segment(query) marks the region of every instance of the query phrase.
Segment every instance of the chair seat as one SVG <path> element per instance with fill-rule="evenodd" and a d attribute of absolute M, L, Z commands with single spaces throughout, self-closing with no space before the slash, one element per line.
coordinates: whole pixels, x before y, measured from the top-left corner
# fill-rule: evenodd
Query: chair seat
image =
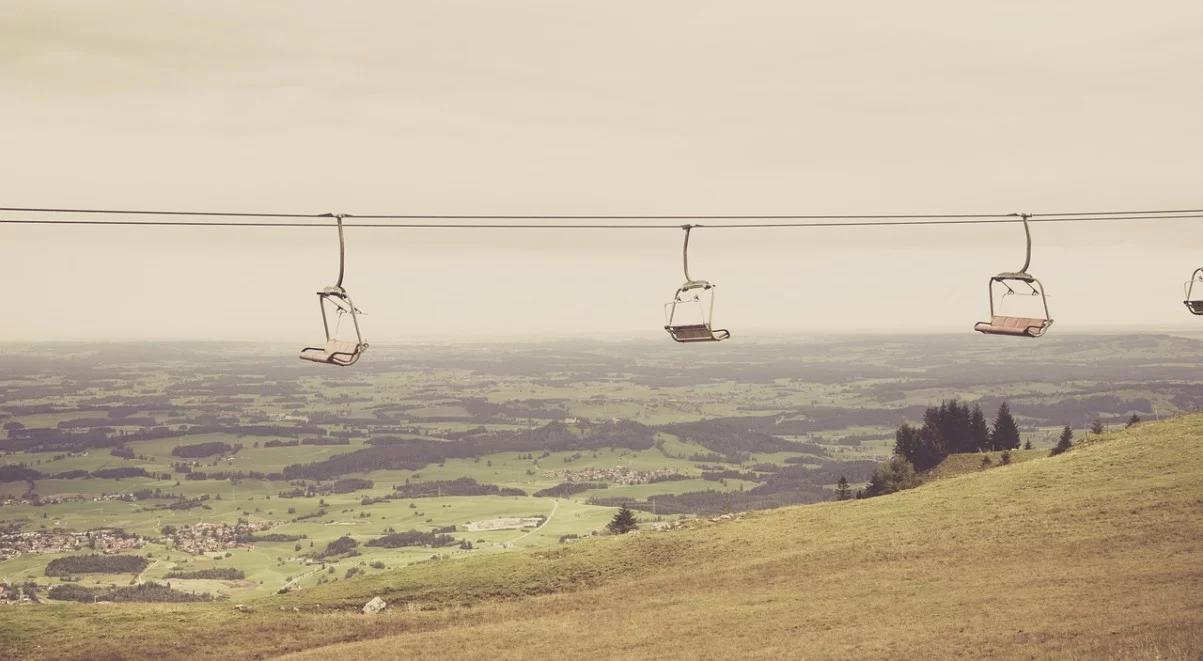
<path fill-rule="evenodd" d="M 304 360 L 335 365 L 348 366 L 356 362 L 362 353 L 367 348 L 367 344 L 361 344 L 351 341 L 337 340 L 333 339 L 327 341 L 323 347 L 307 347 L 301 350 L 299 357 Z"/>
<path fill-rule="evenodd" d="M 718 341 L 730 338 L 730 333 L 724 329 L 713 330 L 706 324 L 691 324 L 693 325 L 669 326 L 665 327 L 674 341 L 681 342 Z"/>
<path fill-rule="evenodd" d="M 1038 337 L 1044 334 L 1052 323 L 1052 319 L 1047 319 L 1001 316 L 995 314 L 990 322 L 978 322 L 973 329 L 982 333 L 1017 336 Z"/>
<path fill-rule="evenodd" d="M 1196 315 L 1203 315 L 1203 300 L 1188 300 L 1184 302 L 1190 312 Z"/>

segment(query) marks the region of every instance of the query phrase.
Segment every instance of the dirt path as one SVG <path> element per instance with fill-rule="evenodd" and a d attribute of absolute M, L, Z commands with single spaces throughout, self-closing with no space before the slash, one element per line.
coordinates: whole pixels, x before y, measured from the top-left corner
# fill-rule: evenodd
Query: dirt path
<path fill-rule="evenodd" d="M 286 582 L 283 585 L 280 589 L 285 590 L 291 588 L 291 586 L 295 584 L 304 578 L 324 570 L 325 568 L 319 566 L 311 571 L 301 574 Z M 337 566 L 332 564 L 327 566 Z"/>
<path fill-rule="evenodd" d="M 135 585 L 142 585 L 145 581 L 144 577 L 148 572 L 159 564 L 160 560 L 156 560 L 149 565 L 140 573 L 138 575 L 135 580 Z"/>

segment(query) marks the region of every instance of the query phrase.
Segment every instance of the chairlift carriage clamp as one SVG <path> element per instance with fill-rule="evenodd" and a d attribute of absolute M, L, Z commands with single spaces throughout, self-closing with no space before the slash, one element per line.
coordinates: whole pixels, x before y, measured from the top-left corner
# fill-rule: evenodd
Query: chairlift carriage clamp
<path fill-rule="evenodd" d="M 340 366 L 349 366 L 355 364 L 369 346 L 363 340 L 358 321 L 358 315 L 362 312 L 357 309 L 349 295 L 342 285 L 345 271 L 345 245 L 342 214 L 326 214 L 336 219 L 339 239 L 339 269 L 337 283 L 317 292 L 326 341 L 323 347 L 304 347 L 298 356 L 304 360 Z M 350 314 L 356 340 L 340 340 L 337 333 L 341 327 L 341 319 L 344 314 Z M 337 316 L 335 330 L 331 332 L 327 307 L 332 308 Z"/>
<path fill-rule="evenodd" d="M 664 327 L 674 341 L 682 343 L 728 340 L 731 334 L 727 329 L 712 329 L 715 285 L 709 281 L 691 278 L 688 269 L 688 252 L 690 233 L 696 225 L 687 224 L 680 227 L 685 231 L 683 250 L 683 268 L 685 281 L 676 291 L 672 300 L 665 304 L 666 323 Z M 679 307 L 693 304 L 699 308 L 700 323 L 680 323 L 676 321 Z"/>
<path fill-rule="evenodd" d="M 991 277 L 988 282 L 988 292 L 991 318 L 990 322 L 978 322 L 973 329 L 986 334 L 1016 336 L 1023 337 L 1041 337 L 1054 322 L 1049 312 L 1047 298 L 1042 283 L 1028 272 L 1031 260 L 1031 252 L 1032 242 L 1029 221 L 1031 214 L 1027 213 L 1014 214 L 1021 218 L 1024 226 L 1026 239 L 1026 257 L 1022 268 L 1013 272 L 1003 272 Z M 1044 314 L 1042 318 L 1022 317 L 1001 315 L 996 312 L 996 283 L 1001 285 L 1005 290 L 1000 296 L 1005 297 L 1016 293 L 1009 283 L 1018 281 L 1031 290 L 1031 296 L 1040 296 Z M 1200 308 L 1203 310 L 1203 300 Z"/>

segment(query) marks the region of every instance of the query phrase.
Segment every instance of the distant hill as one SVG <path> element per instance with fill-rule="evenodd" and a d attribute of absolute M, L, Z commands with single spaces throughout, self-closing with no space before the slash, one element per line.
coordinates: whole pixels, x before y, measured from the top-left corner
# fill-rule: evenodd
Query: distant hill
<path fill-rule="evenodd" d="M 489 555 L 418 565 L 249 604 L 254 612 L 239 612 L 231 604 L 8 607 L 0 621 L 1 655 L 48 658 L 165 657 L 251 658 L 298 651 L 298 658 L 946 658 L 1187 659 L 1203 655 L 1203 416 L 1195 415 L 1106 434 L 1063 454 L 938 479 L 913 490 L 863 501 L 831 502 L 693 523 L 675 530 L 581 541 L 549 551 Z M 377 595 L 391 604 L 382 615 L 364 616 L 357 609 Z"/>

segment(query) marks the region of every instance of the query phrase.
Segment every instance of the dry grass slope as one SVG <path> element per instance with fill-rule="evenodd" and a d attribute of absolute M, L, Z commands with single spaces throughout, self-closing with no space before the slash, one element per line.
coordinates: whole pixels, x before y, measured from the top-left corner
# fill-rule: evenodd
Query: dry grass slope
<path fill-rule="evenodd" d="M 1065 454 L 941 479 L 915 490 L 871 500 L 788 508 L 686 530 L 590 541 L 551 551 L 425 565 L 258 603 L 253 614 L 234 613 L 229 606 L 62 606 L 8 610 L 0 624 L 0 654 L 48 658 L 197 657 L 255 658 L 296 651 L 296 658 L 522 658 L 585 655 L 595 658 L 972 658 L 1198 659 L 1203 651 L 1203 416 L 1191 416 L 1114 433 Z M 378 593 L 394 605 L 385 614 L 372 618 L 347 612 Z"/>

